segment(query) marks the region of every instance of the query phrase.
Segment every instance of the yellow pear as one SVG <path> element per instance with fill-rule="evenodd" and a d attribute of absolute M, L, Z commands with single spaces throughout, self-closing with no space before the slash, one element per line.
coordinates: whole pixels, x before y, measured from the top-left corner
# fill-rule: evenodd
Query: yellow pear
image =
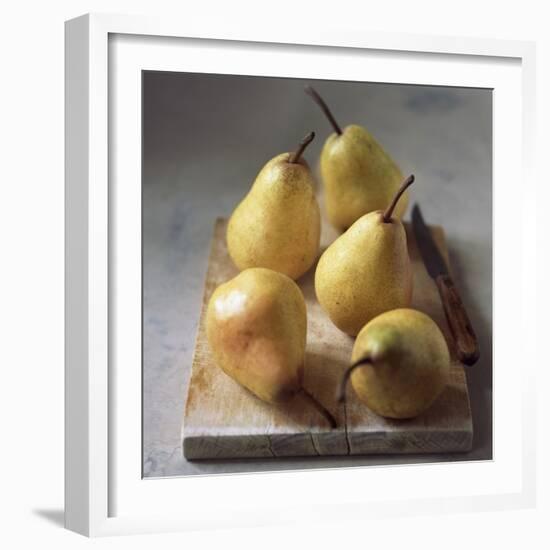
<path fill-rule="evenodd" d="M 236 266 L 241 270 L 253 267 L 265 267 L 285 274 L 296 280 L 309 269 L 317 258 L 319 250 L 320 230 L 320 211 L 315 195 L 314 182 L 309 166 L 301 156 L 305 148 L 314 138 L 313 131 L 304 139 L 295 153 L 283 153 L 273 158 L 260 170 L 250 191 L 234 211 L 229 221 L 227 232 L 227 241 L 229 253 Z"/>
<path fill-rule="evenodd" d="M 206 325 L 207 337 L 217 365 L 227 374 L 262 400 L 271 403 L 283 403 L 301 391 L 334 427 L 335 421 L 331 414 L 302 387 L 305 357 L 307 322 L 306 305 L 301 291 L 295 282 L 284 274 L 264 268 L 251 268 L 245 270 L 229 281 L 219 286 L 212 295 L 207 308 Z"/>
<path fill-rule="evenodd" d="M 352 351 L 352 364 L 344 374 L 337 397 L 340 402 L 344 400 L 346 384 L 351 375 L 352 387 L 360 400 L 376 413 L 382 416 L 397 419 L 412 418 L 427 410 L 441 393 L 448 382 L 450 371 L 450 356 L 444 336 L 435 322 L 424 313 L 411 309 L 397 309 L 382 314 L 369 322 L 359 333 Z"/>
<path fill-rule="evenodd" d="M 313 88 L 307 86 L 306 91 L 322 109 L 335 131 L 327 139 L 321 152 L 320 167 L 324 190 L 324 201 L 327 217 L 331 224 L 340 229 L 345 230 L 366 213 L 385 208 L 403 180 L 403 176 L 399 168 L 392 158 L 366 129 L 358 125 L 350 125 L 342 129 L 337 123 L 325 102 Z M 401 219 L 408 205 L 408 197 L 406 193 L 396 208 L 395 215 Z"/>
<path fill-rule="evenodd" d="M 378 315 L 388 310 L 409 306 L 412 298 L 412 274 L 404 226 L 399 219 L 392 217 L 392 212 L 406 188 L 414 182 L 414 176 L 410 176 L 402 184 L 386 211 L 375 211 L 365 215 L 358 220 L 343 234 L 334 241 L 321 256 L 315 272 L 315 289 L 319 303 L 335 325 L 341 330 L 353 336 L 357 334 L 366 323 Z"/>

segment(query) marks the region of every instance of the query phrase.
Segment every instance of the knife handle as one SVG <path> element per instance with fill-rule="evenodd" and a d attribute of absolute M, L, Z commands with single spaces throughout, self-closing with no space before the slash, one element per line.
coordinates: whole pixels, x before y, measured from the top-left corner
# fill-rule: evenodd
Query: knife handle
<path fill-rule="evenodd" d="M 467 314 L 457 290 L 451 277 L 447 275 L 440 275 L 436 277 L 436 282 L 442 302 L 444 310 L 456 347 L 458 358 L 467 365 L 473 365 L 478 359 L 480 354 L 477 339 Z"/>

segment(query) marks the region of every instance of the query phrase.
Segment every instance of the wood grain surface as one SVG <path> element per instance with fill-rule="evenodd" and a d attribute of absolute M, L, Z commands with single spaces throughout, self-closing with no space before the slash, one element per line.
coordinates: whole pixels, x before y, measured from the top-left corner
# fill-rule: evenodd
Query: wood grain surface
<path fill-rule="evenodd" d="M 304 386 L 334 414 L 339 428 L 331 430 L 316 410 L 300 395 L 282 407 L 264 403 L 234 381 L 216 366 L 208 345 L 204 321 L 208 301 L 215 288 L 239 273 L 228 256 L 225 239 L 226 220 L 218 219 L 215 224 L 190 381 L 183 422 L 183 451 L 188 460 L 223 458 L 359 455 L 364 454 L 458 452 L 471 450 L 473 431 L 468 393 L 463 366 L 457 360 L 437 288 L 429 276 L 419 255 L 411 228 L 406 224 L 409 249 L 414 275 L 413 307 L 428 314 L 438 323 L 445 335 L 453 358 L 450 383 L 435 403 L 422 416 L 409 420 L 389 420 L 376 415 L 357 399 L 350 384 L 345 405 L 337 405 L 335 396 L 338 380 L 349 362 L 354 339 L 339 331 L 331 322 L 316 301 L 313 282 L 315 266 L 297 282 L 305 295 L 308 313 L 308 330 Z M 443 229 L 432 226 L 431 231 L 444 257 L 448 260 Z M 324 223 L 321 245 L 322 252 L 337 236 L 333 229 Z"/>

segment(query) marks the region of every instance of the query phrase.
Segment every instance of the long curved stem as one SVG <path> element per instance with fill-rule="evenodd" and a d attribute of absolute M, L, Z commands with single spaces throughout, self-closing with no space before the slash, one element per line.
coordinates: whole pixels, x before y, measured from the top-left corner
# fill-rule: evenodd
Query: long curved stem
<path fill-rule="evenodd" d="M 320 414 L 325 418 L 330 425 L 332 429 L 336 429 L 337 425 L 336 421 L 333 415 L 310 393 L 306 389 L 302 387 L 300 392 L 303 393 Z"/>
<path fill-rule="evenodd" d="M 337 391 L 336 398 L 337 402 L 342 403 L 345 401 L 346 391 L 347 384 L 352 373 L 355 369 L 360 367 L 366 364 L 372 364 L 372 360 L 368 357 L 364 357 L 354 363 L 347 368 L 342 377 Z"/>
<path fill-rule="evenodd" d="M 308 133 L 303 139 L 295 152 L 290 155 L 288 162 L 291 163 L 297 163 L 307 146 L 312 142 L 315 137 L 315 133 L 313 132 Z"/>
<path fill-rule="evenodd" d="M 389 223 L 391 219 L 394 209 L 403 193 L 415 180 L 414 175 L 409 175 L 403 182 L 393 198 L 392 201 L 386 210 L 383 215 L 383 219 L 384 223 Z"/>
<path fill-rule="evenodd" d="M 305 91 L 317 104 L 321 109 L 338 135 L 342 135 L 342 131 L 341 128 L 336 121 L 332 113 L 326 103 L 314 88 L 310 86 L 306 86 Z"/>

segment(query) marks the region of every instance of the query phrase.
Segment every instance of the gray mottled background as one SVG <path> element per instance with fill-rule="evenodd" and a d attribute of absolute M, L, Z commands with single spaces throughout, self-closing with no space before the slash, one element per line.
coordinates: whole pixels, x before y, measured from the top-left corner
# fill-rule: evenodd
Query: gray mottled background
<path fill-rule="evenodd" d="M 234 76 L 146 72 L 143 76 L 143 464 L 144 477 L 275 470 L 463 459 L 488 459 L 492 457 L 492 96 L 490 90 L 340 82 L 313 82 L 325 98 L 341 125 L 356 123 L 366 126 L 399 163 L 404 173 L 415 173 L 417 182 L 411 192 L 412 200 L 418 201 L 428 222 L 445 226 L 455 278 L 479 338 L 483 357 L 467 372 L 474 418 L 474 449 L 466 455 L 392 456 L 329 459 L 325 458 L 186 462 L 181 451 L 181 424 L 200 307 L 213 221 L 218 215 L 228 216 L 241 197 L 246 193 L 261 165 L 278 153 L 294 149 L 299 140 L 310 130 L 317 131 L 317 137 L 304 156 L 315 166 L 323 143 L 331 129 L 319 110 L 303 92 L 304 80 Z"/>

